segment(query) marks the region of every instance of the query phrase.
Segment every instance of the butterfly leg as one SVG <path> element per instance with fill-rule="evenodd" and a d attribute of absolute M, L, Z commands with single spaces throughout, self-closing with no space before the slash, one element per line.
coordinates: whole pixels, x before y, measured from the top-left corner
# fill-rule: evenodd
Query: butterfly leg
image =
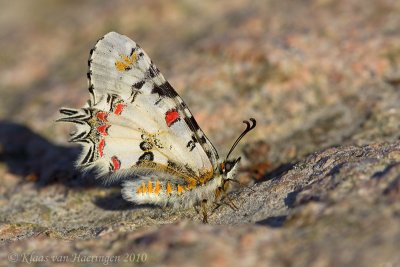
<path fill-rule="evenodd" d="M 223 204 L 215 202 L 214 201 L 215 206 L 213 210 L 211 211 L 214 212 Z"/>
<path fill-rule="evenodd" d="M 194 208 L 197 214 L 200 214 L 200 210 L 202 212 L 203 218 L 203 223 L 208 223 L 207 208 L 207 200 L 205 199 L 203 199 L 200 205 L 200 207 L 197 205 L 194 206 Z"/>
<path fill-rule="evenodd" d="M 232 199 L 228 196 L 226 192 L 224 192 L 225 196 L 225 197 L 228 201 L 226 203 L 231 209 L 235 211 L 239 210 L 239 209 L 234 203 Z"/>
<path fill-rule="evenodd" d="M 205 199 L 203 199 L 201 203 L 201 205 L 203 216 L 203 223 L 208 223 L 207 208 L 207 200 Z"/>
<path fill-rule="evenodd" d="M 212 203 L 215 204 L 215 209 L 214 207 L 213 212 L 221 206 L 223 204 L 219 201 L 222 199 L 220 199 L 222 191 L 222 187 L 220 185 L 215 191 L 215 200 L 217 200 Z"/>
<path fill-rule="evenodd" d="M 238 185 L 242 185 L 237 181 L 232 179 L 227 179 L 223 181 L 223 186 L 220 190 L 223 194 L 223 198 L 229 200 L 225 202 L 232 210 L 238 210 L 238 208 L 234 203 L 230 197 L 228 196 L 227 192 L 229 184 L 229 182 L 236 182 L 240 184 Z"/>
<path fill-rule="evenodd" d="M 223 199 L 224 198 L 220 196 L 223 194 L 223 188 L 220 186 L 216 189 L 215 194 L 215 200 L 217 200 L 212 203 L 216 205 L 215 206 L 213 210 L 214 213 L 218 208 L 224 204 L 227 204 L 222 201 Z"/>
<path fill-rule="evenodd" d="M 231 198 L 230 199 L 226 192 L 226 191 L 227 190 L 220 186 L 216 189 L 215 198 L 215 199 L 219 199 L 221 197 L 220 201 L 216 202 L 214 202 L 215 206 L 215 207 L 213 210 L 213 212 L 217 209 L 223 204 L 225 204 L 229 206 L 232 210 L 238 210 L 237 206 L 234 203 Z M 224 201 L 226 199 L 229 201 Z M 222 197 L 220 196 L 223 195 Z"/>

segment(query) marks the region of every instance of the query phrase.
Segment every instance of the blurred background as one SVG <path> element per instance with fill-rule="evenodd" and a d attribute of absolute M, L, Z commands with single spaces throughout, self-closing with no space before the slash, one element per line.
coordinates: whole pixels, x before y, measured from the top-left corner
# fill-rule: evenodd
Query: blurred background
<path fill-rule="evenodd" d="M 335 1 L 325 0 L 303 1 L 256 1 L 233 0 L 228 3 L 210 1 L 86 1 L 40 1 L 2 1 L 0 12 L 0 118 L 24 125 L 53 142 L 65 143 L 72 126 L 53 123 L 61 106 L 80 107 L 88 98 L 86 75 L 89 51 L 100 37 L 110 31 L 116 31 L 126 35 L 140 44 L 187 103 L 205 132 L 215 144 L 222 155 L 228 150 L 230 144 L 243 127 L 242 120 L 255 116 L 259 123 L 255 132 L 248 136 L 247 142 L 262 140 L 266 143 L 276 143 L 280 150 L 289 155 L 272 157 L 271 161 L 288 161 L 287 157 L 296 157 L 327 146 L 348 141 L 363 143 L 382 138 L 397 138 L 399 134 L 397 125 L 375 129 L 381 124 L 390 123 L 399 113 L 391 107 L 397 107 L 398 94 L 392 95 L 393 90 L 382 85 L 376 87 L 371 84 L 382 81 L 397 82 L 396 73 L 400 52 L 399 39 L 399 1 Z"/>
<path fill-rule="evenodd" d="M 93 197 L 108 195 L 109 189 L 93 188 L 93 180 L 81 178 L 72 165 L 80 149 L 67 142 L 72 125 L 55 123 L 60 106 L 80 108 L 89 98 L 86 76 L 89 52 L 99 38 L 111 30 L 125 35 L 140 44 L 187 104 L 204 131 L 217 148 L 221 157 L 226 154 L 234 140 L 244 127 L 242 120 L 255 117 L 259 125 L 242 142 L 236 154 L 243 153 L 243 171 L 240 176 L 241 181 L 264 181 L 283 173 L 299 160 L 324 149 L 346 145 L 369 145 L 399 141 L 400 99 L 400 0 L 338 0 L 262 1 L 241 0 L 221 1 L 164 1 L 90 0 L 86 1 L 66 0 L 0 1 L 0 205 L 0 222 L 8 222 L 13 228 L 0 228 L 0 232 L 9 236 L 5 240 L 14 240 L 46 229 L 50 236 L 74 238 L 91 237 L 111 224 L 125 220 L 126 226 L 133 221 L 128 204 L 121 200 L 118 187 L 112 197 L 93 204 Z M 33 183 L 43 187 L 38 191 L 28 186 Z M 15 228 L 14 221 L 27 223 Z M 66 213 L 72 216 L 71 222 L 65 217 Z"/>

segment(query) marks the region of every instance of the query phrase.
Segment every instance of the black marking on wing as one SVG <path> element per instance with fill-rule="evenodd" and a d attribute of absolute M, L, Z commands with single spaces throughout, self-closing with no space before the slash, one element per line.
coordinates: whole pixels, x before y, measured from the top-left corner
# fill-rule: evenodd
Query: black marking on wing
<path fill-rule="evenodd" d="M 195 143 L 191 140 L 187 143 L 187 147 L 189 148 L 189 151 L 193 151 L 193 150 L 195 147 Z"/>
<path fill-rule="evenodd" d="M 72 109 L 60 109 L 60 113 L 65 114 L 63 115 L 68 115 L 70 116 L 78 113 L 78 110 Z"/>
<path fill-rule="evenodd" d="M 196 134 L 197 138 L 197 139 L 202 146 L 208 158 L 211 159 L 213 154 L 214 154 L 216 159 L 220 158 L 219 157 L 217 152 L 214 146 L 211 142 L 208 142 L 212 148 L 213 150 L 213 152 L 212 152 L 204 146 L 207 142 L 207 140 L 205 136 L 202 132 L 194 117 L 193 116 L 191 117 L 185 117 L 185 119 L 184 119 L 190 130 Z M 198 134 L 198 131 L 200 131 L 201 135 Z"/>
<path fill-rule="evenodd" d="M 80 141 L 85 138 L 89 135 L 89 132 L 81 132 L 81 133 L 77 135 L 72 137 L 70 140 L 70 142 L 76 142 Z"/>
<path fill-rule="evenodd" d="M 134 92 L 133 91 L 131 95 L 132 99 L 131 102 L 132 104 L 136 99 L 136 98 L 140 93 L 141 95 L 141 92 L 135 91 Z"/>
<path fill-rule="evenodd" d="M 146 152 L 144 152 L 139 158 L 137 162 L 137 164 L 139 164 L 145 161 L 152 161 L 154 160 L 154 156 L 152 152 L 148 151 Z"/>
<path fill-rule="evenodd" d="M 167 162 L 167 166 L 172 169 L 176 170 L 180 170 L 179 166 L 174 162 L 169 160 Z"/>
<path fill-rule="evenodd" d="M 63 109 L 59 111 L 64 114 L 69 116 L 70 117 L 61 118 L 56 121 L 71 122 L 83 125 L 87 123 L 86 120 L 90 118 L 92 115 L 92 113 L 90 109 L 81 109 L 86 113 L 84 114 L 80 114 L 71 109 Z M 64 112 L 71 112 L 71 114 L 67 114 Z"/>
<path fill-rule="evenodd" d="M 190 148 L 189 149 L 189 151 L 193 151 L 194 147 L 195 148 L 197 140 L 193 134 L 192 136 L 192 140 L 191 140 L 188 142 L 186 147 Z"/>
<path fill-rule="evenodd" d="M 93 59 L 92 60 L 92 56 L 95 50 L 96 50 L 96 46 L 92 48 L 89 53 L 88 66 L 89 67 L 90 67 Z"/>
<path fill-rule="evenodd" d="M 145 83 L 145 80 L 140 80 L 142 81 L 136 82 L 136 83 L 132 85 L 132 90 L 133 88 L 137 89 L 141 89 Z"/>
<path fill-rule="evenodd" d="M 146 151 L 150 150 L 154 147 L 153 146 L 151 143 L 144 141 L 142 142 L 141 142 L 139 146 L 141 150 Z"/>
<path fill-rule="evenodd" d="M 62 119 L 58 119 L 57 121 L 70 122 L 79 124 L 83 125 L 87 123 L 85 122 L 84 122 L 78 119 L 70 118 L 60 118 Z"/>
<path fill-rule="evenodd" d="M 104 36 L 103 36 L 97 40 L 95 47 L 97 46 L 98 42 L 104 39 L 106 37 Z"/>
<path fill-rule="evenodd" d="M 198 124 L 197 123 L 194 119 L 193 117 L 185 117 L 185 119 L 184 119 L 186 123 L 189 127 L 192 132 L 196 132 L 199 128 Z"/>
<path fill-rule="evenodd" d="M 155 85 L 151 92 L 152 93 L 156 93 L 161 97 L 159 98 L 166 97 L 173 98 L 177 96 L 178 96 L 177 92 L 175 91 L 171 85 L 167 82 L 166 82 L 159 86 Z"/>
<path fill-rule="evenodd" d="M 92 57 L 93 53 L 96 49 L 96 46 L 92 48 L 89 53 L 90 55 L 90 59 Z"/>
<path fill-rule="evenodd" d="M 94 94 L 94 88 L 93 84 L 90 84 L 88 89 L 90 93 L 90 94 Z"/>
<path fill-rule="evenodd" d="M 131 103 L 133 103 L 138 95 L 142 93 L 139 91 L 143 86 L 145 84 L 145 80 L 140 80 L 142 81 L 137 82 L 131 86 L 131 91 L 132 89 L 131 95 L 131 99 L 132 97 Z"/>
<path fill-rule="evenodd" d="M 93 149 L 92 147 L 89 147 L 89 150 L 85 157 L 81 162 L 80 164 L 84 165 L 90 162 L 92 162 L 93 158 L 94 158 L 94 154 Z"/>
<path fill-rule="evenodd" d="M 132 48 L 130 53 L 130 57 L 133 55 L 137 48 L 137 46 Z"/>
<path fill-rule="evenodd" d="M 206 139 L 204 135 L 199 138 L 199 142 L 202 144 L 205 144 L 206 143 Z"/>
<path fill-rule="evenodd" d="M 152 64 L 151 64 L 148 70 L 147 69 L 147 73 L 146 76 L 152 78 L 156 77 L 159 73 L 160 72 L 157 67 L 156 67 Z"/>
<path fill-rule="evenodd" d="M 165 148 L 164 147 L 158 138 L 154 138 L 153 141 L 155 145 L 156 146 L 161 149 Z"/>
<path fill-rule="evenodd" d="M 80 142 L 88 143 L 90 144 L 89 149 L 83 160 L 82 160 L 80 164 L 84 165 L 88 163 L 92 162 L 95 156 L 95 149 L 94 151 L 95 144 L 90 140 L 81 140 Z"/>
<path fill-rule="evenodd" d="M 111 112 L 113 112 L 115 107 L 118 102 L 120 102 L 120 99 L 118 95 L 114 94 L 107 94 L 107 104 L 109 104 L 109 108 Z"/>
<path fill-rule="evenodd" d="M 142 53 L 141 51 L 138 55 L 138 59 L 142 58 L 144 55 L 143 51 Z M 137 45 L 138 48 L 141 48 L 139 47 L 141 46 Z"/>

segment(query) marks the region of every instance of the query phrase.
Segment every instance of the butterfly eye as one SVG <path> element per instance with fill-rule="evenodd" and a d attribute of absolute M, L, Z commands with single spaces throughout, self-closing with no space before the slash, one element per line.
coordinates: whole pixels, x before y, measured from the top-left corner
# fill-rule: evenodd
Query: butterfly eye
<path fill-rule="evenodd" d="M 229 172 L 231 170 L 232 166 L 232 164 L 230 163 L 226 163 L 225 166 L 225 172 Z"/>

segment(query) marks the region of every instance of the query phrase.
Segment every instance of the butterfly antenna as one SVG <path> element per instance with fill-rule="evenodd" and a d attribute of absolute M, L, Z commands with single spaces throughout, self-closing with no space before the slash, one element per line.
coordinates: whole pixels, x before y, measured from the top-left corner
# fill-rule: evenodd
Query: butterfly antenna
<path fill-rule="evenodd" d="M 246 128 L 236 140 L 232 146 L 229 152 L 226 157 L 226 159 L 228 159 L 231 153 L 237 145 L 242 138 L 249 132 L 253 129 L 255 128 L 256 124 L 256 120 L 254 118 L 250 118 L 249 121 L 246 120 L 242 122 L 246 124 Z"/>

